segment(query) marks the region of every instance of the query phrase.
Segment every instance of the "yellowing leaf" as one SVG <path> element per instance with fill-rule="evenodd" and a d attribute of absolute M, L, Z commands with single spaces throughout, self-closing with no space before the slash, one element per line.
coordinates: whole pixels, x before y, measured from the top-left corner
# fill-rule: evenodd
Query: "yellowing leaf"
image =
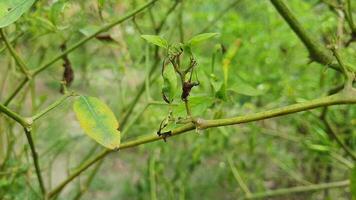
<path fill-rule="evenodd" d="M 114 114 L 108 106 L 104 103 L 98 99 L 94 97 L 80 96 L 74 103 L 73 108 L 75 112 L 77 118 L 81 126 L 86 134 L 100 144 L 107 148 L 112 149 L 117 149 L 120 144 L 120 130 L 118 132 L 119 124 Z"/>

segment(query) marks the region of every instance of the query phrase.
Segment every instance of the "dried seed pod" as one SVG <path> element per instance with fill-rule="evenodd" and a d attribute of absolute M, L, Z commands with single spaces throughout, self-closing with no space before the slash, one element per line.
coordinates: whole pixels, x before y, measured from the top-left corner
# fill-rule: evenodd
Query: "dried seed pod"
<path fill-rule="evenodd" d="M 62 60 L 65 62 L 63 63 L 64 71 L 62 77 L 62 81 L 63 81 L 65 86 L 68 87 L 71 85 L 74 79 L 74 73 L 71 62 L 70 61 L 67 55 L 64 55 L 62 58 Z M 65 51 L 66 49 L 66 44 L 62 44 L 60 47 L 62 51 Z M 62 84 L 60 91 L 63 95 L 64 91 L 64 87 Z"/>
<path fill-rule="evenodd" d="M 190 94 L 191 89 L 194 87 L 199 85 L 199 83 L 197 82 L 184 82 L 182 88 L 182 92 L 181 99 L 184 101 L 186 101 L 188 97 Z"/>

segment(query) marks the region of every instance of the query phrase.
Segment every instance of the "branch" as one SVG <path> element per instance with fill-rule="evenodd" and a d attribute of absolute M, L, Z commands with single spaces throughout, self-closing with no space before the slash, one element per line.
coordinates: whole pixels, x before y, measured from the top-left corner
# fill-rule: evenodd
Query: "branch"
<path fill-rule="evenodd" d="M 152 0 L 131 12 L 120 18 L 104 26 L 95 32 L 89 35 L 78 42 L 64 51 L 56 57 L 51 60 L 33 71 L 34 76 L 46 69 L 59 60 L 65 55 L 71 52 L 84 44 L 88 41 L 101 33 L 106 31 L 119 24 L 129 19 L 145 9 L 150 6 L 158 0 Z"/>
<path fill-rule="evenodd" d="M 326 115 L 327 109 L 328 108 L 325 108 L 322 117 L 321 115 L 321 119 L 327 130 L 332 136 L 336 141 L 353 160 L 356 161 L 356 156 L 355 152 L 346 145 L 341 139 L 338 135 L 336 130 L 335 129 L 335 128 L 330 122 L 327 118 L 327 113 Z"/>
<path fill-rule="evenodd" d="M 214 18 L 214 19 L 209 22 L 199 33 L 199 34 L 207 32 L 209 29 L 210 28 L 213 26 L 222 18 L 227 14 L 229 10 L 234 8 L 242 1 L 240 0 L 236 0 L 232 2 L 218 13 Z"/>
<path fill-rule="evenodd" d="M 25 128 L 29 127 L 31 124 L 30 122 L 23 117 L 16 113 L 11 110 L 2 104 L 0 102 L 0 113 L 4 113 L 5 114 L 9 117 L 17 122 Z"/>
<path fill-rule="evenodd" d="M 191 122 L 187 124 L 177 128 L 171 131 L 170 137 L 182 134 L 195 129 L 205 129 L 214 127 L 231 125 L 252 122 L 295 113 L 326 106 L 345 104 L 356 104 L 356 91 L 347 92 L 343 91 L 342 92 L 331 96 L 323 97 L 306 102 L 294 104 L 292 105 L 260 112 L 253 114 L 231 118 L 212 120 L 205 120 L 199 119 L 194 123 Z M 102 152 L 79 168 L 71 174 L 68 178 L 58 185 L 55 189 L 48 193 L 48 197 L 50 198 L 54 196 L 58 193 L 69 183 L 92 165 L 106 156 L 113 151 L 110 150 L 103 150 Z M 131 148 L 144 144 L 149 143 L 163 139 L 163 138 L 154 133 L 155 134 L 148 134 L 131 141 L 125 142 L 120 145 L 119 150 Z"/>
<path fill-rule="evenodd" d="M 67 93 L 64 95 L 56 101 L 43 110 L 31 117 L 31 118 L 33 122 L 37 120 L 44 115 L 55 108 L 61 104 L 68 98 L 74 95 L 73 93 Z"/>
<path fill-rule="evenodd" d="M 266 119 L 281 116 L 303 111 L 326 106 L 342 104 L 356 104 L 356 91 L 352 91 L 348 92 L 343 91 L 337 94 L 320 98 L 305 102 L 270 110 L 248 115 L 231 118 L 223 119 L 209 120 L 198 122 L 198 129 L 202 129 L 214 127 L 231 125 L 244 123 Z"/>
<path fill-rule="evenodd" d="M 35 169 L 39 184 L 42 194 L 45 195 L 46 193 L 46 192 L 43 181 L 39 164 L 38 159 L 38 155 L 36 151 L 34 143 L 31 135 L 31 131 L 30 130 L 25 128 L 25 132 L 28 142 L 29 143 L 32 156 L 33 161 L 34 163 Z"/>
<path fill-rule="evenodd" d="M 255 199 L 273 197 L 290 194 L 295 193 L 311 192 L 314 191 L 323 190 L 331 188 L 347 187 L 351 184 L 349 180 L 345 180 L 343 181 L 332 182 L 328 183 L 316 184 L 305 186 L 300 186 L 288 188 L 278 189 L 270 191 L 252 194 L 250 197 L 245 197 L 245 199 Z"/>
<path fill-rule="evenodd" d="M 150 6 L 158 0 L 152 0 L 131 12 L 120 18 L 104 26 L 97 31 L 89 35 L 78 42 L 61 53 L 46 63 L 29 73 L 34 77 L 43 71 L 62 58 L 63 56 L 68 54 L 84 44 L 91 39 L 94 38 L 101 33 L 106 31 L 111 28 L 125 21 L 134 16 L 145 9 Z M 4 105 L 8 105 L 9 103 L 19 92 L 28 81 L 30 79 L 24 79 L 14 92 L 9 98 Z"/>
<path fill-rule="evenodd" d="M 312 60 L 328 66 L 338 71 L 340 71 L 340 67 L 337 65 L 332 64 L 333 60 L 333 59 L 330 53 L 314 38 L 313 38 L 311 34 L 305 30 L 297 19 L 294 15 L 285 4 L 282 0 L 270 0 L 273 5 L 279 13 L 289 25 L 290 27 L 295 33 L 307 48 L 309 53 Z"/>
<path fill-rule="evenodd" d="M 243 180 L 237 169 L 232 160 L 231 156 L 228 156 L 227 159 L 228 163 L 235 178 L 242 190 L 248 198 L 249 197 L 252 195 L 252 194 Z"/>
<path fill-rule="evenodd" d="M 26 77 L 24 78 L 16 88 L 14 92 L 8 97 L 4 104 L 5 106 L 9 105 L 9 104 L 16 96 L 18 94 L 28 81 L 29 79 Z"/>
<path fill-rule="evenodd" d="M 17 64 L 20 68 L 20 69 L 26 76 L 29 80 L 31 78 L 31 74 L 29 73 L 29 69 L 23 60 L 17 53 L 11 44 L 11 43 L 7 37 L 4 32 L 4 29 L 0 29 L 0 34 L 5 43 L 6 47 L 9 49 L 10 53 L 15 60 Z"/>

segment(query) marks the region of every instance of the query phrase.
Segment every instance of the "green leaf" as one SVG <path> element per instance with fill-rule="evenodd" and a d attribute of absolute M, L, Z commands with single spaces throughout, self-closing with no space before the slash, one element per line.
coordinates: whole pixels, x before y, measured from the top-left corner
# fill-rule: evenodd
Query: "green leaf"
<path fill-rule="evenodd" d="M 191 109 L 193 116 L 201 116 L 214 102 L 214 98 L 209 96 L 193 96 L 189 98 L 189 105 Z M 186 109 L 184 103 L 182 103 L 173 108 L 173 114 L 176 116 L 186 116 Z"/>
<path fill-rule="evenodd" d="M 100 144 L 107 148 L 112 149 L 117 149 L 120 144 L 120 130 L 118 132 L 119 124 L 114 114 L 108 106 L 104 103 L 98 99 L 94 97 L 80 96 L 74 103 L 73 107 L 77 118 L 81 126 L 86 134 Z"/>
<path fill-rule="evenodd" d="M 224 81 L 225 85 L 228 85 L 228 77 L 231 64 L 232 61 L 235 56 L 236 55 L 241 43 L 239 39 L 237 39 L 228 49 L 226 55 L 223 60 L 222 66 L 224 74 Z"/>
<path fill-rule="evenodd" d="M 355 166 L 351 169 L 350 182 L 350 188 L 352 200 L 356 200 L 356 166 Z"/>
<path fill-rule="evenodd" d="M 307 147 L 312 150 L 319 152 L 329 152 L 330 150 L 331 149 L 327 146 L 319 144 L 307 144 Z"/>
<path fill-rule="evenodd" d="M 236 78 L 232 87 L 229 87 L 228 91 L 229 90 L 235 92 L 242 95 L 251 96 L 256 96 L 264 94 L 262 93 L 264 92 L 253 87 L 247 83 L 238 78 Z"/>
<path fill-rule="evenodd" d="M 99 8 L 102 8 L 104 6 L 105 2 L 105 0 L 97 0 Z"/>
<path fill-rule="evenodd" d="M 218 33 L 202 33 L 204 34 L 200 34 L 195 36 L 188 41 L 188 44 L 192 46 L 193 45 L 195 45 L 201 43 L 201 42 L 209 39 L 218 35 Z"/>
<path fill-rule="evenodd" d="M 164 81 L 162 89 L 162 93 L 167 103 L 171 103 L 174 99 L 178 87 L 177 80 L 177 76 L 173 66 L 169 65 L 165 68 L 165 69 L 163 73 L 163 79 Z"/>
<path fill-rule="evenodd" d="M 151 43 L 164 48 L 167 49 L 169 45 L 168 44 L 167 40 L 166 40 L 163 38 L 159 36 L 155 35 L 141 35 L 141 37 L 150 43 Z"/>
<path fill-rule="evenodd" d="M 35 1 L 36 0 L 1 0 L 0 5 L 0 28 L 6 27 L 7 26 L 13 23 L 17 20 L 28 10 L 29 10 Z"/>

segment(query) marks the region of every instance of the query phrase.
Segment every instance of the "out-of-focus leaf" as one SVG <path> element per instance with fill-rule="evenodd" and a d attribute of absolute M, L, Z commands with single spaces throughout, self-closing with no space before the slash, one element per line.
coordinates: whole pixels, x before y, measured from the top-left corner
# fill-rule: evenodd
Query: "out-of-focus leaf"
<path fill-rule="evenodd" d="M 81 126 L 87 135 L 94 140 L 105 147 L 111 149 L 117 149 L 120 144 L 120 130 L 118 132 L 119 124 L 115 116 L 109 107 L 104 103 L 98 99 L 94 97 L 80 96 L 74 103 L 73 107 L 77 118 Z"/>
<path fill-rule="evenodd" d="M 105 0 L 97 0 L 99 8 L 102 8 L 104 6 L 105 2 Z"/>
<path fill-rule="evenodd" d="M 79 32 L 86 36 L 92 35 L 94 33 L 100 29 L 100 27 L 98 26 L 93 25 L 89 25 L 79 30 Z"/>
<path fill-rule="evenodd" d="M 19 19 L 27 10 L 29 10 L 35 1 L 36 0 L 1 0 L 0 3 L 0 28 L 6 27 L 7 26 L 13 23 Z"/>
<path fill-rule="evenodd" d="M 330 150 L 331 149 L 327 146 L 318 144 L 307 144 L 307 147 L 312 150 L 319 152 L 329 152 Z"/>
<path fill-rule="evenodd" d="M 164 100 L 168 103 L 174 102 L 173 101 L 178 87 L 177 80 L 177 76 L 173 66 L 167 65 L 163 73 L 163 79 L 164 81 L 162 89 L 162 93 Z"/>
<path fill-rule="evenodd" d="M 141 35 L 141 37 L 150 43 L 151 43 L 164 48 L 167 49 L 169 45 L 168 44 L 167 40 L 166 40 L 163 38 L 159 36 L 155 35 Z"/>
<path fill-rule="evenodd" d="M 352 199 L 352 200 L 356 200 L 356 166 L 355 166 L 351 169 L 350 182 L 350 188 Z"/>
<path fill-rule="evenodd" d="M 202 42 L 218 35 L 218 33 L 202 33 L 204 34 L 200 34 L 195 36 L 188 41 L 187 44 L 191 46 L 198 44 Z"/>
<path fill-rule="evenodd" d="M 63 12 L 67 3 L 67 2 L 63 0 L 59 0 L 59 1 L 54 2 L 51 7 L 51 9 L 49 13 L 49 18 L 52 22 L 52 23 L 57 25 L 58 22 L 60 22 L 61 13 Z"/>
<path fill-rule="evenodd" d="M 230 66 L 232 60 L 235 56 L 241 44 L 241 42 L 238 38 L 228 49 L 226 55 L 223 60 L 222 69 L 223 67 L 224 79 L 225 85 L 227 85 L 228 81 L 228 77 Z"/>
<path fill-rule="evenodd" d="M 237 77 L 234 81 L 234 84 L 230 87 L 227 89 L 229 90 L 237 93 L 242 95 L 251 96 L 256 96 L 264 94 L 262 90 L 259 90 L 253 87 L 247 83 L 238 78 Z"/>
<path fill-rule="evenodd" d="M 191 109 L 193 116 L 201 115 L 213 104 L 214 100 L 215 99 L 209 96 L 194 96 L 189 98 L 189 105 Z M 182 103 L 173 108 L 173 114 L 176 116 L 185 116 L 186 114 L 186 109 L 184 103 Z"/>

